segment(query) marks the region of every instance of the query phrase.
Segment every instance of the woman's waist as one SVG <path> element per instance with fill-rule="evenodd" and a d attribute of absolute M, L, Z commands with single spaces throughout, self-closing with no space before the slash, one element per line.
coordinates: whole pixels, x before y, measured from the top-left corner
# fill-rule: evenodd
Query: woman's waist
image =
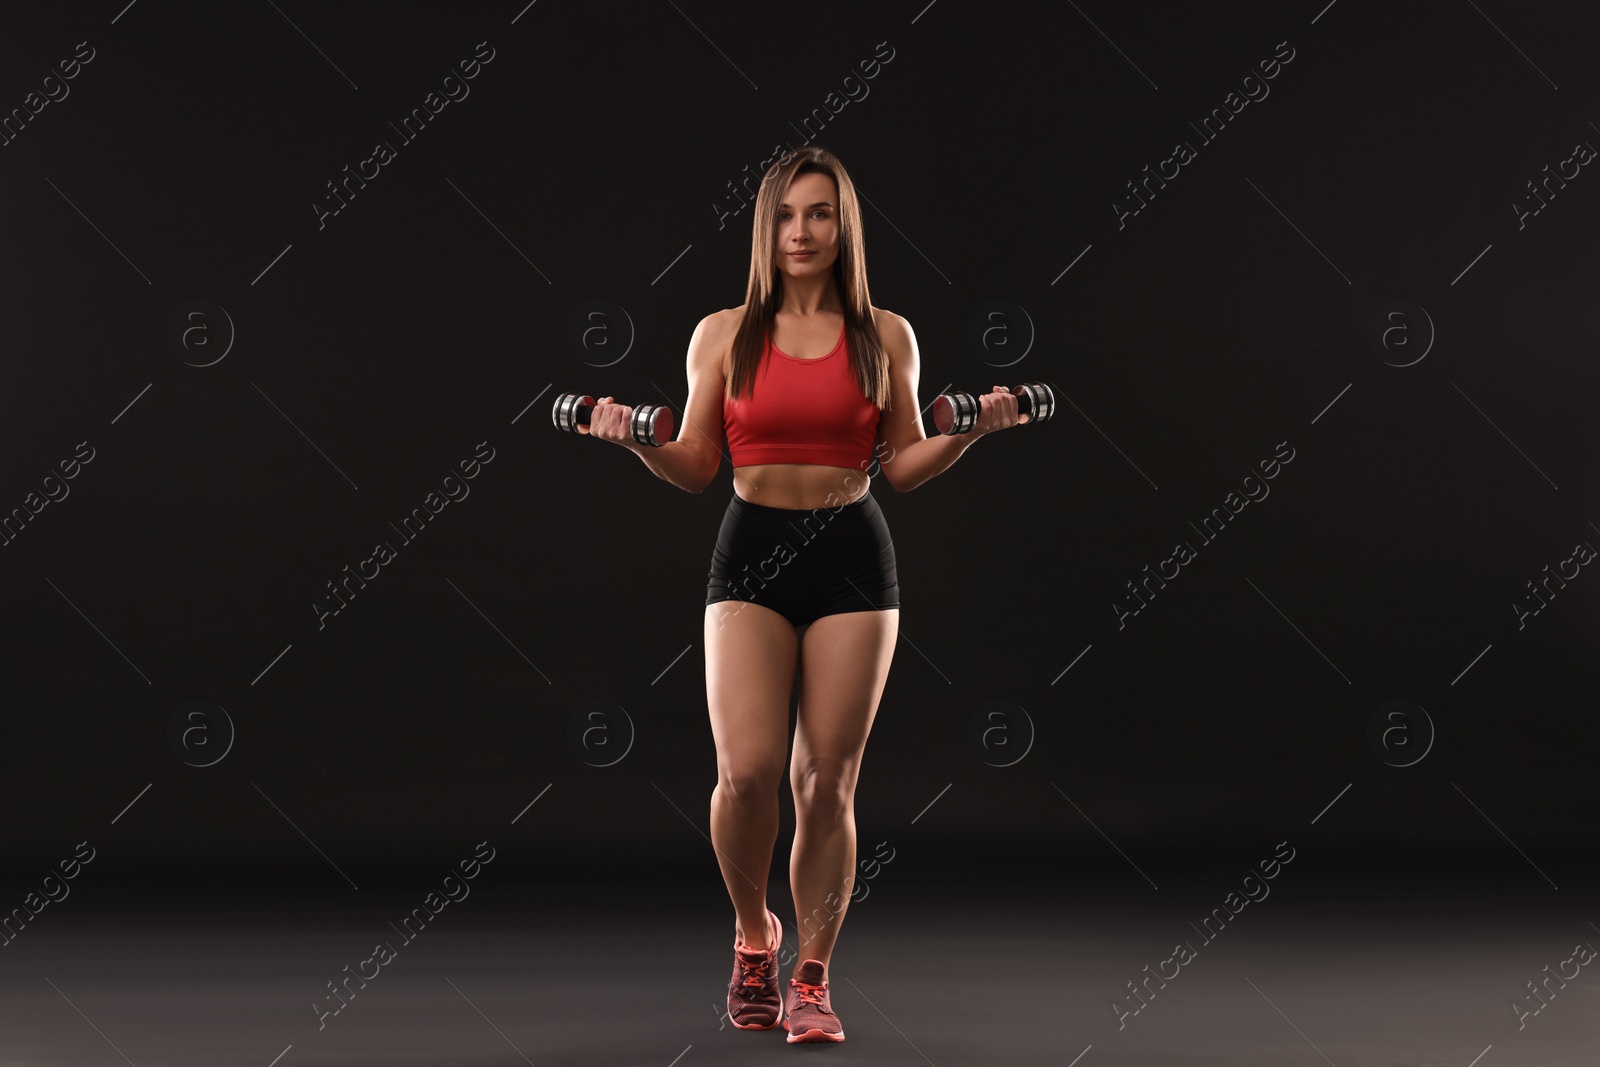
<path fill-rule="evenodd" d="M 871 479 L 859 468 L 805 463 L 748 464 L 734 469 L 734 495 L 736 502 L 774 510 L 807 511 L 863 505 L 871 496 Z"/>

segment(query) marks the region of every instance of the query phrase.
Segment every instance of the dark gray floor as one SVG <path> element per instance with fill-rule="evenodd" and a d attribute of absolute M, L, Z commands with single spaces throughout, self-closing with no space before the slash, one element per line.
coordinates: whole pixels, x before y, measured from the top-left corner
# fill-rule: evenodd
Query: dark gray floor
<path fill-rule="evenodd" d="M 1208 944 L 1192 926 L 1234 886 L 1226 875 L 1163 876 L 1159 891 L 1133 877 L 1099 877 L 1081 894 L 1010 887 L 1004 873 L 933 899 L 889 868 L 867 898 L 852 906 L 833 964 L 833 999 L 849 1039 L 841 1046 L 788 1047 L 782 1031 L 736 1032 L 719 1017 L 731 953 L 731 916 L 715 882 L 626 893 L 489 886 L 446 908 L 408 945 L 390 926 L 408 907 L 404 889 L 331 897 L 327 908 L 290 893 L 228 898 L 214 892 L 83 894 L 47 907 L 0 956 L 0 1067 L 369 1064 L 400 1065 L 678 1065 L 782 1063 L 819 1055 L 838 1065 L 1221 1065 L 1387 1067 L 1591 1067 L 1600 1061 L 1600 961 L 1586 966 L 1520 1028 L 1509 1002 L 1568 958 L 1579 941 L 1600 946 L 1600 901 L 1512 874 L 1491 888 L 1465 874 L 1427 879 L 1378 871 L 1339 884 L 1319 876 L 1315 897 L 1290 867 Z M 347 963 L 354 969 L 384 939 L 398 952 L 321 1031 L 312 1007 Z M 1120 1030 L 1109 1005 L 1148 964 L 1154 971 L 1182 940 L 1195 955 Z M 775 905 L 793 942 L 793 909 Z"/>

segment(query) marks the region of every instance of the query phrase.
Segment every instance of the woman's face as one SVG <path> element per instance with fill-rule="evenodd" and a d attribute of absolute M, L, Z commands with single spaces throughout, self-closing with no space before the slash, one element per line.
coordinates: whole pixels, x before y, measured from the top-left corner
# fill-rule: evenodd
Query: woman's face
<path fill-rule="evenodd" d="M 837 257 L 839 236 L 837 186 L 830 175 L 808 172 L 793 179 L 778 213 L 777 225 L 776 256 L 778 270 L 791 277 L 828 276 Z M 810 255 L 795 255 L 803 251 Z"/>

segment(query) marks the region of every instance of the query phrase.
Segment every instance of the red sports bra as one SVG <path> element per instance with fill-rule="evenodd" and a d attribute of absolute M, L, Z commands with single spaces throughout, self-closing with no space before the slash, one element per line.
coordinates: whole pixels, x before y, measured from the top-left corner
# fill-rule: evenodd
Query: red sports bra
<path fill-rule="evenodd" d="M 881 411 L 864 395 L 855 380 L 849 359 L 844 329 L 834 349 L 822 357 L 807 359 L 793 357 L 776 348 L 769 333 L 756 376 L 754 395 L 732 400 L 723 392 L 725 437 L 733 467 L 771 463 L 798 463 L 866 469 L 872 462 Z"/>

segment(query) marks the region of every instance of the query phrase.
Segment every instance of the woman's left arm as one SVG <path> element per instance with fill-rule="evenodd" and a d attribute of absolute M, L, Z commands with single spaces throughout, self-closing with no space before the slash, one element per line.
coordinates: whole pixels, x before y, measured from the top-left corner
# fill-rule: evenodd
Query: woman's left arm
<path fill-rule="evenodd" d="M 998 385 L 996 391 L 979 395 L 980 413 L 972 432 L 926 437 L 917 400 L 920 361 L 915 337 L 908 321 L 896 314 L 880 310 L 876 323 L 890 361 L 891 394 L 890 407 L 881 414 L 878 436 L 880 440 L 878 462 L 888 483 L 899 492 L 908 492 L 948 469 L 973 443 L 990 432 L 1019 425 L 1018 397 Z"/>

